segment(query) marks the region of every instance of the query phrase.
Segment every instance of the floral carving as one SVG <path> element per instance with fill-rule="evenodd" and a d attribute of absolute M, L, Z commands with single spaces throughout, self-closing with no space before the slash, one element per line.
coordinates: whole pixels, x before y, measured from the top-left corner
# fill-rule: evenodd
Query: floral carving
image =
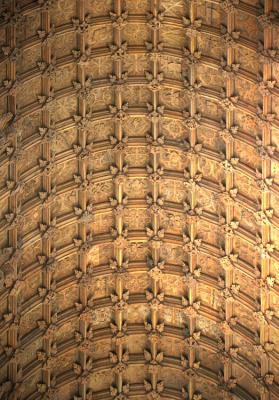
<path fill-rule="evenodd" d="M 278 12 L 274 11 L 272 11 L 268 14 L 263 14 L 258 16 L 257 19 L 260 25 L 263 29 L 272 27 L 274 23 L 278 17 Z"/>
<path fill-rule="evenodd" d="M 86 236 L 86 240 L 85 241 L 81 241 L 83 240 L 79 238 L 74 238 L 73 241 L 74 241 L 74 245 L 78 248 L 78 252 L 81 254 L 85 254 L 89 252 L 93 244 L 93 236 L 92 232 L 88 232 Z"/>
<path fill-rule="evenodd" d="M 161 394 L 164 390 L 164 382 L 162 381 L 158 381 L 156 385 L 156 386 L 155 390 L 152 385 L 149 381 L 145 380 L 144 381 L 144 386 L 147 393 L 147 399 L 150 400 L 158 400 L 162 399 Z"/>
<path fill-rule="evenodd" d="M 154 260 L 150 257 L 148 255 L 147 260 L 147 265 L 149 268 L 149 275 L 153 280 L 157 282 L 161 280 L 165 266 L 165 264 L 164 260 L 159 260 L 155 266 Z"/>
<path fill-rule="evenodd" d="M 128 334 L 127 331 L 127 321 L 124 321 L 122 325 L 122 329 L 120 331 L 116 323 L 112 322 L 110 324 L 111 331 L 113 336 L 112 340 L 114 341 L 116 345 L 122 345 L 126 343 Z"/>
<path fill-rule="evenodd" d="M 88 76 L 85 80 L 84 85 L 80 84 L 82 83 L 78 81 L 73 81 L 72 84 L 77 93 L 77 94 L 79 98 L 87 101 L 93 88 L 93 78 L 90 76 Z"/>
<path fill-rule="evenodd" d="M 192 53 L 191 52 L 188 48 L 185 47 L 183 50 L 183 60 L 186 66 L 190 66 L 196 64 L 197 64 L 200 62 L 202 54 L 201 51 L 197 50 Z"/>
<path fill-rule="evenodd" d="M 112 12 L 110 12 L 110 20 L 111 18 L 113 28 L 119 29 L 120 30 L 124 28 L 127 23 L 128 13 L 127 9 L 126 11 L 122 12 L 121 15 L 117 15 L 116 13 Z"/>
<path fill-rule="evenodd" d="M 187 77 L 187 76 L 182 75 L 183 81 L 184 87 L 185 87 L 184 91 L 190 99 L 192 99 L 196 97 L 199 93 L 201 88 L 202 88 L 202 84 L 200 81 L 196 81 L 191 85 Z"/>
<path fill-rule="evenodd" d="M 233 63 L 229 65 L 228 66 L 227 60 L 223 57 L 222 56 L 220 63 L 220 71 L 221 71 L 224 78 L 234 78 L 239 70 L 240 64 L 238 63 Z"/>
<path fill-rule="evenodd" d="M 260 257 L 264 259 L 272 257 L 271 256 L 271 252 L 272 254 L 275 248 L 274 244 L 271 242 L 264 242 L 260 236 L 258 235 L 257 234 L 256 241 L 255 250 L 259 253 Z"/>
<path fill-rule="evenodd" d="M 83 66 L 87 65 L 91 55 L 91 48 L 90 46 L 86 46 L 84 50 L 85 51 L 82 51 L 78 49 L 73 49 L 72 52 L 73 57 L 75 61 L 78 65 L 83 65 Z"/>
<path fill-rule="evenodd" d="M 238 102 L 238 96 L 231 96 L 227 97 L 226 94 L 226 92 L 223 88 L 221 92 L 221 97 L 220 104 L 223 109 L 227 111 L 232 111 L 235 109 L 236 105 Z"/>
<path fill-rule="evenodd" d="M 274 154 L 276 150 L 276 146 L 270 145 L 264 145 L 262 138 L 260 138 L 257 134 L 256 138 L 256 142 L 257 150 L 260 156 L 264 159 L 270 159 Z"/>
<path fill-rule="evenodd" d="M 151 309 L 155 311 L 160 309 L 163 303 L 164 299 L 164 292 L 161 292 L 156 295 L 150 290 L 147 290 L 146 293 L 146 298 Z"/>
<path fill-rule="evenodd" d="M 109 48 L 110 48 L 111 53 L 111 57 L 113 61 L 117 61 L 124 60 L 127 54 L 127 42 L 123 42 L 120 46 L 118 46 L 115 44 L 110 44 Z"/>
<path fill-rule="evenodd" d="M 9 46 L 2 46 L 2 50 L 4 55 L 8 58 L 10 62 L 16 62 L 19 58 L 21 55 L 21 51 L 20 49 L 16 47 L 12 48 Z"/>
<path fill-rule="evenodd" d="M 155 31 L 160 29 L 161 28 L 161 24 L 164 18 L 165 13 L 165 9 L 163 8 L 161 8 L 158 12 L 156 16 L 151 12 L 147 13 L 147 26 L 153 30 Z"/>
<path fill-rule="evenodd" d="M 258 54 L 260 62 L 267 64 L 272 64 L 276 62 L 278 57 L 279 52 L 278 49 L 270 48 L 266 49 L 263 44 L 263 43 L 259 41 L 258 44 Z"/>
<path fill-rule="evenodd" d="M 83 209 L 80 207 L 74 207 L 74 212 L 75 214 L 78 218 L 79 222 L 84 223 L 88 223 L 92 221 L 93 219 L 93 203 L 88 203 L 85 209 Z"/>
<path fill-rule="evenodd" d="M 116 121 L 122 121 L 127 118 L 127 113 L 126 113 L 128 109 L 128 103 L 124 103 L 121 108 L 117 108 L 116 106 L 112 105 L 109 106 L 109 110 L 113 117 Z"/>
<path fill-rule="evenodd" d="M 219 388 L 222 392 L 225 397 L 226 395 L 226 398 L 233 398 L 231 392 L 236 386 L 237 384 L 237 379 L 233 377 L 232 377 L 227 380 L 224 379 L 224 376 L 222 372 L 220 371 L 219 370 L 218 378 L 219 384 L 218 386 Z"/>
<path fill-rule="evenodd" d="M 184 185 L 190 190 L 195 190 L 197 186 L 198 186 L 202 179 L 202 174 L 198 172 L 192 178 L 189 171 L 187 170 L 189 169 L 185 169 L 184 172 L 184 176 L 185 180 L 184 181 Z"/>
<path fill-rule="evenodd" d="M 200 362 L 198 361 L 194 361 L 191 367 L 187 356 L 183 354 L 181 356 L 181 365 L 183 369 L 184 374 L 189 378 L 196 376 L 200 367 Z"/>
<path fill-rule="evenodd" d="M 77 377 L 78 382 L 84 384 L 89 382 L 90 375 L 93 369 L 93 361 L 91 357 L 87 357 L 85 365 L 83 366 L 77 362 L 73 363 L 73 369 L 74 373 Z"/>
<path fill-rule="evenodd" d="M 51 43 L 55 37 L 55 29 L 54 25 L 52 25 L 48 33 L 44 30 L 38 30 L 37 32 L 38 36 L 41 41 L 43 45 L 47 45 L 51 44 Z"/>
<path fill-rule="evenodd" d="M 122 386 L 122 391 L 123 392 L 119 393 L 117 388 L 115 386 L 111 386 L 110 389 L 110 393 L 113 398 L 113 400 L 128 400 L 128 395 L 130 388 L 128 383 L 123 385 Z"/>
<path fill-rule="evenodd" d="M 264 96 L 271 96 L 272 94 L 272 92 L 277 82 L 276 80 L 263 80 L 263 77 L 260 75 L 258 75 L 258 89 L 260 93 Z"/>
<path fill-rule="evenodd" d="M 190 129 L 194 129 L 198 127 L 200 124 L 201 118 L 201 114 L 199 113 L 194 114 L 196 115 L 191 116 L 189 112 L 189 111 L 184 110 L 183 113 L 184 123 L 186 127 Z"/>
<path fill-rule="evenodd" d="M 78 115 L 74 115 L 73 118 L 74 122 L 76 125 L 79 132 L 87 132 L 89 128 L 89 123 L 91 119 L 91 111 L 88 111 L 85 116 Z"/>
<path fill-rule="evenodd" d="M 111 300 L 113 304 L 114 309 L 118 311 L 122 311 L 126 309 L 128 305 L 129 295 L 129 291 L 124 291 L 121 299 L 117 294 L 111 294 Z"/>
<path fill-rule="evenodd" d="M 183 296 L 181 302 L 183 309 L 183 313 L 188 317 L 196 317 L 199 311 L 200 307 L 200 301 L 195 301 L 191 303 L 189 299 L 188 298 Z"/>
<path fill-rule="evenodd" d="M 51 7 L 52 6 L 58 1 L 56 0 L 37 0 L 38 5 L 44 10 L 49 10 Z"/>
<path fill-rule="evenodd" d="M 39 264 L 47 271 L 54 272 L 57 266 L 56 254 L 57 254 L 55 247 L 51 252 L 49 256 L 48 256 L 44 254 L 39 254 L 37 257 Z"/>
<path fill-rule="evenodd" d="M 236 7 L 239 3 L 239 0 L 221 0 L 220 5 L 224 10 L 225 12 L 230 13 L 234 11 L 235 11 Z"/>
<path fill-rule="evenodd" d="M 83 17 L 85 18 L 81 21 L 78 17 L 73 17 L 72 19 L 72 23 L 75 30 L 79 33 L 84 33 L 88 31 L 89 25 L 90 16 L 91 15 L 87 14 Z"/>
<path fill-rule="evenodd" d="M 155 77 L 151 72 L 147 71 L 145 71 L 145 76 L 149 83 L 148 86 L 151 91 L 156 92 L 160 90 L 162 88 L 163 74 L 162 72 L 157 74 Z"/>
<path fill-rule="evenodd" d="M 195 19 L 192 23 L 190 19 L 191 18 L 183 17 L 183 23 L 185 27 L 185 30 L 186 36 L 192 37 L 196 37 L 202 25 L 202 20 L 200 19 Z"/>
<path fill-rule="evenodd" d="M 53 57 L 52 55 L 51 60 L 48 64 L 46 61 L 42 60 L 41 60 L 37 62 L 37 66 L 43 77 L 52 78 L 56 76 L 57 71 L 56 60 L 54 56 Z"/>
<path fill-rule="evenodd" d="M 189 263 L 183 262 L 183 271 L 185 275 L 184 275 L 183 279 L 189 286 L 189 287 L 196 284 L 201 275 L 201 269 L 198 265 L 192 272 L 188 264 Z"/>
<path fill-rule="evenodd" d="M 221 25 L 221 38 L 224 43 L 227 47 L 235 47 L 237 44 L 237 40 L 238 40 L 240 36 L 240 32 L 238 31 L 236 31 L 228 32 L 227 27 Z"/>

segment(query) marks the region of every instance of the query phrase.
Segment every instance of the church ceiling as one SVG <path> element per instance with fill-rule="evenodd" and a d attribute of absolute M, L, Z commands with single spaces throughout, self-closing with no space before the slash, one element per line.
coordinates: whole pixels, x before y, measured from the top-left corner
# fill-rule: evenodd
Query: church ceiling
<path fill-rule="evenodd" d="M 0 255 L 0 400 L 144 400 L 256 400 L 279 400 L 279 134 L 279 1 L 273 0 L 141 0 L 1 0 L 0 5 Z"/>

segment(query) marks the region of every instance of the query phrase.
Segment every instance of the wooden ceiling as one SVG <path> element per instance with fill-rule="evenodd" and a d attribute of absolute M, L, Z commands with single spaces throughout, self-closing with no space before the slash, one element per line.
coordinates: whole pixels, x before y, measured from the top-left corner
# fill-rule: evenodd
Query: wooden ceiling
<path fill-rule="evenodd" d="M 279 2 L 275 0 L 200 0 L 2 0 L 0 31 L 0 143 L 1 282 L 0 293 L 0 399 L 19 400 L 183 399 L 198 400 L 245 399 L 279 400 L 279 153 L 279 49 Z"/>

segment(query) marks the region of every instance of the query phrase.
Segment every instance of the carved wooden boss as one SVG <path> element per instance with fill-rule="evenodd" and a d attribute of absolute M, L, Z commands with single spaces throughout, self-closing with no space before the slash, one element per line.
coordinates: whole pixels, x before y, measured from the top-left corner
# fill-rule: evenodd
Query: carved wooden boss
<path fill-rule="evenodd" d="M 279 0 L 185 0 L 2 0 L 0 27 L 0 315 L 0 400 L 171 400 L 187 399 L 192 400 L 279 400 L 279 392 L 279 128 Z"/>

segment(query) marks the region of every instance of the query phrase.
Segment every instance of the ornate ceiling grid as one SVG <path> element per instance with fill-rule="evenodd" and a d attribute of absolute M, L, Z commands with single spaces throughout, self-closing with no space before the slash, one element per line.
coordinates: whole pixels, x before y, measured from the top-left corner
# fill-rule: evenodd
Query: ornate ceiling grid
<path fill-rule="evenodd" d="M 278 241 L 279 216 L 278 139 L 279 3 L 275 0 L 266 0 L 260 5 L 254 0 L 184 0 L 2 0 L 1 5 L 0 44 L 0 110 L 0 214 L 1 271 L 0 304 L 0 399 L 72 399 L 76 400 L 109 399 L 249 399 L 274 400 L 279 398 L 279 330 Z"/>

